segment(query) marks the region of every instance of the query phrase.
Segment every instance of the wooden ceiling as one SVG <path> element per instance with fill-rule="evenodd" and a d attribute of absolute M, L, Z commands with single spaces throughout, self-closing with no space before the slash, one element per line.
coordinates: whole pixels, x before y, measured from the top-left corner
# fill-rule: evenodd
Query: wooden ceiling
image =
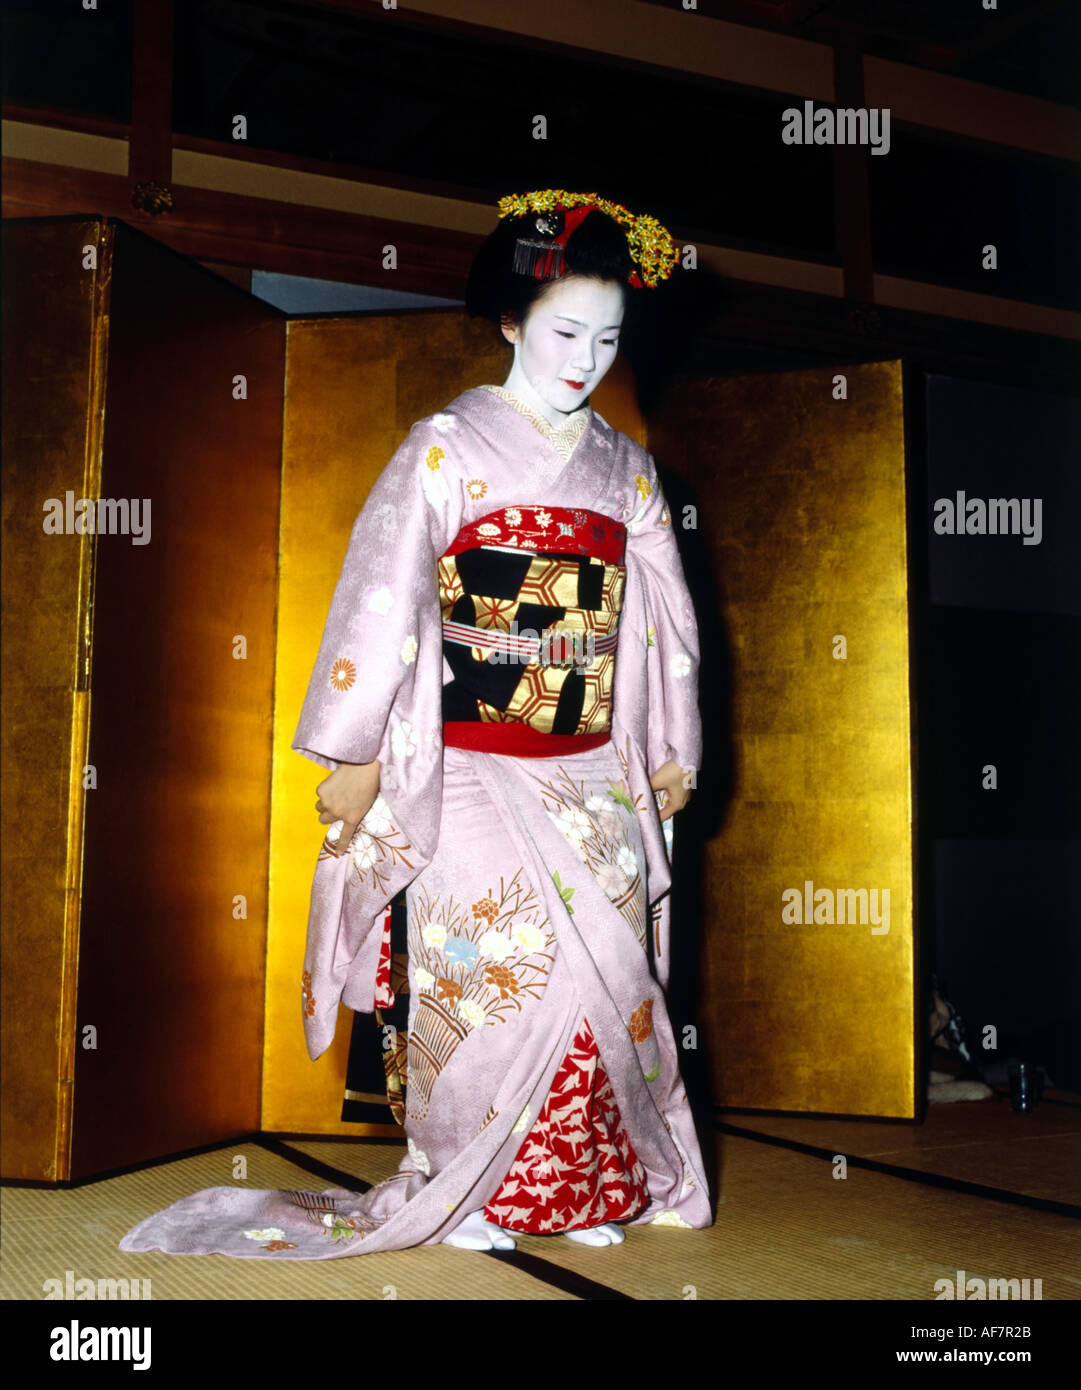
<path fill-rule="evenodd" d="M 696 0 L 695 11 L 702 16 L 771 30 L 827 44 L 850 46 L 864 53 L 1067 105 L 1081 106 L 1081 6 L 1074 0 L 998 0 L 997 10 L 984 10 L 982 0 Z M 641 0 L 665 9 L 682 9 L 681 0 Z"/>

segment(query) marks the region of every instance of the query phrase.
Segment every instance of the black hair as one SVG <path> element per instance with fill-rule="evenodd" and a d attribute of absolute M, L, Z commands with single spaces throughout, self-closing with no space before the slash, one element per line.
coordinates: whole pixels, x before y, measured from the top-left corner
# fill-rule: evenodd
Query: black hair
<path fill-rule="evenodd" d="M 521 324 L 538 298 L 554 281 L 543 281 L 512 271 L 517 237 L 537 237 L 533 214 L 518 218 L 503 218 L 478 251 L 471 268 L 466 286 L 466 306 L 469 316 L 487 318 L 497 325 L 506 317 L 516 324 Z M 564 254 L 564 273 L 618 282 L 625 290 L 623 303 L 627 303 L 628 277 L 635 268 L 628 246 L 625 230 L 606 213 L 594 208 L 569 236 Z"/>

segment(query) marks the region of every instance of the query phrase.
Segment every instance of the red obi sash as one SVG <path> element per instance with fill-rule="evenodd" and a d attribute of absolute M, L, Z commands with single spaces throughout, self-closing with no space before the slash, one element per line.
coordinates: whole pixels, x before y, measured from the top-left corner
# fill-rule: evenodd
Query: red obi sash
<path fill-rule="evenodd" d="M 532 552 L 578 554 L 592 557 L 609 564 L 620 565 L 625 561 L 626 529 L 623 522 L 589 509 L 524 505 L 490 512 L 463 527 L 446 552 L 447 556 L 480 546 L 511 546 Z"/>
<path fill-rule="evenodd" d="M 443 741 L 446 746 L 523 757 L 545 757 L 578 753 L 603 745 L 610 741 L 610 731 L 589 734 L 555 734 L 534 729 L 527 725 L 518 723 L 488 723 L 469 721 L 446 721 L 443 725 Z"/>
<path fill-rule="evenodd" d="M 626 529 L 623 522 L 589 509 L 526 505 L 493 510 L 462 528 L 439 562 L 444 655 L 454 676 L 443 688 L 443 733 L 446 746 L 526 757 L 567 755 L 600 746 L 610 740 L 611 688 L 625 578 Z M 562 655 L 552 655 L 552 642 Z"/>

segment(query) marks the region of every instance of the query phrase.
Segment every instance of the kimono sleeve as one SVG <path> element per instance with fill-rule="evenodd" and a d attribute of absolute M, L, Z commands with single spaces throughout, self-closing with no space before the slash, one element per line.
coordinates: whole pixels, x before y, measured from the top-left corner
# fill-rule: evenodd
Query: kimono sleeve
<path fill-rule="evenodd" d="M 460 525 L 461 501 L 446 484 L 446 458 L 438 431 L 428 422 L 417 423 L 374 484 L 354 524 L 291 747 L 331 771 L 343 763 L 366 764 L 389 753 L 390 711 L 420 713 L 418 672 L 442 649 L 437 565 Z M 437 720 L 437 711 L 424 711 Z"/>
<path fill-rule="evenodd" d="M 660 486 L 653 457 L 646 454 L 642 472 L 635 479 L 640 501 L 627 522 L 627 564 L 636 569 L 644 603 L 647 703 L 645 750 L 650 776 L 671 759 L 684 768 L 699 769 L 702 750 L 702 726 L 698 703 L 699 638 L 696 619 L 675 537 L 671 514 Z"/>

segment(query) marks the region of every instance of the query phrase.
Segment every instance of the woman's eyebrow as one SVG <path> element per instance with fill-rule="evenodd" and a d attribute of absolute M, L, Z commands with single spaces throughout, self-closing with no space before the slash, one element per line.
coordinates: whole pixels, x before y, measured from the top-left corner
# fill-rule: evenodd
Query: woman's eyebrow
<path fill-rule="evenodd" d="M 571 322 L 583 327 L 587 326 L 584 322 L 571 316 L 563 315 L 554 315 L 556 318 Z M 622 326 L 618 324 L 612 324 L 597 331 L 603 332 L 617 330 Z"/>

